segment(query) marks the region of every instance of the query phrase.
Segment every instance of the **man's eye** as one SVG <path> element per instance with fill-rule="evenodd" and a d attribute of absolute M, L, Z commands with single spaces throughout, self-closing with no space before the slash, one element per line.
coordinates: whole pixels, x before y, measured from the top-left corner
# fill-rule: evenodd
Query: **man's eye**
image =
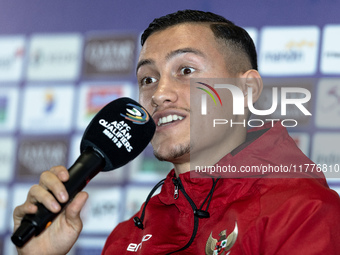
<path fill-rule="evenodd" d="M 180 73 L 183 75 L 187 75 L 192 73 L 195 72 L 195 69 L 191 67 L 183 67 L 182 69 L 181 67 Z"/>
<path fill-rule="evenodd" d="M 140 83 L 142 86 L 145 85 L 152 84 L 150 83 L 154 83 L 158 80 L 156 78 L 150 77 L 146 77 L 142 79 Z"/>

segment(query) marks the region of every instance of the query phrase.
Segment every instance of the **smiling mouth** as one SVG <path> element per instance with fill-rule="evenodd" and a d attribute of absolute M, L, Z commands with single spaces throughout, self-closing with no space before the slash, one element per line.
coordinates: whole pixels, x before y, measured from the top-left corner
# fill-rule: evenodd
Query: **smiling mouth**
<path fill-rule="evenodd" d="M 157 126 L 161 126 L 172 123 L 176 121 L 179 121 L 184 119 L 184 117 L 174 114 L 175 115 L 171 115 L 165 116 L 163 117 L 158 120 Z"/>

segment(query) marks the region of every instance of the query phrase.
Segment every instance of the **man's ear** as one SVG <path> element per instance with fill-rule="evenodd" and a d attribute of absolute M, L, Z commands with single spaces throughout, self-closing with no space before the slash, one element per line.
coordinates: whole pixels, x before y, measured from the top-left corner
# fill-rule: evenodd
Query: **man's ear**
<path fill-rule="evenodd" d="M 244 95 L 244 106 L 248 108 L 248 93 L 250 97 L 250 92 L 252 95 L 252 102 L 253 104 L 257 101 L 261 94 L 263 89 L 263 82 L 261 77 L 257 70 L 251 69 L 246 72 L 240 76 L 242 78 L 241 87 L 242 90 Z"/>

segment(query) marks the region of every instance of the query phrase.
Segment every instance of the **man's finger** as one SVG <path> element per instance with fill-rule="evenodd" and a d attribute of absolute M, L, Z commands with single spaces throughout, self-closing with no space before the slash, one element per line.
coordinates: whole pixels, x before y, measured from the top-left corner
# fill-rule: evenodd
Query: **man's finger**
<path fill-rule="evenodd" d="M 50 172 L 54 173 L 62 182 L 66 182 L 69 178 L 69 173 L 67 169 L 63 166 L 55 166 L 50 169 Z"/>
<path fill-rule="evenodd" d="M 25 203 L 35 204 L 38 202 L 42 204 L 49 210 L 53 212 L 58 212 L 61 208 L 59 204 L 53 195 L 48 191 L 39 185 L 33 185 L 30 190 L 27 197 L 27 201 Z"/>
<path fill-rule="evenodd" d="M 88 198 L 88 193 L 84 191 L 80 192 L 79 192 L 74 198 L 72 202 L 68 205 L 66 209 L 67 217 L 70 218 L 75 218 L 79 217 L 80 212 L 83 207 L 85 204 Z"/>
<path fill-rule="evenodd" d="M 82 228 L 82 222 L 80 218 L 80 214 L 81 210 L 84 206 L 88 198 L 88 193 L 84 191 L 82 191 L 77 194 L 72 201 L 67 207 L 65 210 L 65 215 L 67 223 L 71 225 L 75 230 L 80 232 Z"/>
<path fill-rule="evenodd" d="M 40 178 L 39 185 L 43 187 L 47 190 L 51 191 L 58 200 L 59 202 L 64 203 L 68 201 L 69 197 L 65 187 L 61 180 L 58 177 L 55 173 L 51 171 L 46 171 L 42 173 Z"/>

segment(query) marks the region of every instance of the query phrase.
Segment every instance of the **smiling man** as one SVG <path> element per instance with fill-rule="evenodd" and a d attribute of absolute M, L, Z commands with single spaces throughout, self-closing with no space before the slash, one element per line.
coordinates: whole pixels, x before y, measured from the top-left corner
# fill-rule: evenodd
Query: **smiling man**
<path fill-rule="evenodd" d="M 250 57 L 238 47 L 243 47 L 237 42 L 233 43 L 227 42 L 221 38 L 216 39 L 210 23 L 190 22 L 183 23 L 153 32 L 144 43 L 137 68 L 137 76 L 140 87 L 140 101 L 152 115 L 158 127 L 152 142 L 156 158 L 174 163 L 176 175 L 190 171 L 190 164 L 193 164 L 193 159 L 198 165 L 203 158 L 205 164 L 213 164 L 239 145 L 244 142 L 246 135 L 246 128 L 216 128 L 215 136 L 201 136 L 199 140 L 190 141 L 190 132 L 211 133 L 211 129 L 203 130 L 208 126 L 202 123 L 203 119 L 200 115 L 200 96 L 190 98 L 190 79 L 195 78 L 240 78 L 244 83 L 239 85 L 246 95 L 248 85 L 253 87 L 253 102 L 257 100 L 262 89 L 262 82 L 256 78 L 260 78 L 258 72 L 252 68 Z M 230 93 L 225 93 L 221 95 L 224 107 L 214 111 L 214 115 L 228 117 L 236 122 L 245 119 L 244 115 L 232 116 L 232 99 Z M 254 47 L 251 40 L 244 30 L 231 26 L 231 32 L 238 33 L 244 33 L 244 40 L 248 40 L 249 46 Z M 214 27 L 216 34 L 222 25 L 217 23 Z M 211 112 L 208 116 L 213 117 Z M 193 98 L 197 98 L 196 102 Z"/>
<path fill-rule="evenodd" d="M 340 249 L 338 240 L 340 236 L 340 197 L 329 189 L 323 176 L 314 176 L 309 173 L 299 176 L 304 178 L 277 178 L 270 174 L 265 176 L 253 175 L 240 176 L 224 175 L 217 178 L 191 178 L 192 165 L 214 165 L 240 167 L 245 165 L 259 166 L 265 163 L 277 166 L 284 164 L 313 164 L 299 149 L 279 122 L 271 128 L 266 126 L 247 132 L 246 126 L 238 125 L 233 127 L 220 125 L 213 130 L 209 124 L 215 116 L 222 116 L 236 123 L 248 118 L 246 94 L 250 86 L 252 101 L 256 102 L 262 91 L 262 81 L 257 69 L 256 51 L 253 43 L 246 31 L 220 16 L 211 13 L 187 10 L 165 16 L 153 21 L 142 36 L 142 47 L 137 68 L 140 102 L 151 114 L 157 125 L 156 132 L 152 140 L 155 157 L 173 163 L 174 168 L 158 186 L 163 184 L 160 194 L 148 199 L 134 217 L 118 225 L 108 237 L 102 254 L 293 254 L 336 254 Z M 57 254 L 66 254 L 78 237 L 82 225 L 79 213 L 87 197 L 86 192 L 81 192 L 43 233 L 18 250 L 19 254 Z M 68 197 L 62 183 L 69 178 L 65 167 L 56 167 L 42 174 L 39 184 L 32 187 L 24 204 L 16 208 L 13 216 L 16 229 L 25 213 L 35 213 L 37 201 L 42 203 L 50 210 L 57 213 L 60 209 L 55 199 L 65 203 Z M 232 94 L 227 90 L 219 92 L 224 107 L 209 106 L 206 118 L 202 118 L 200 108 L 201 90 L 192 89 L 191 81 L 196 78 L 208 83 L 211 78 L 233 79 L 236 85 L 244 94 L 245 111 L 243 115 L 232 115 Z M 54 197 L 47 190 L 52 190 Z"/>

